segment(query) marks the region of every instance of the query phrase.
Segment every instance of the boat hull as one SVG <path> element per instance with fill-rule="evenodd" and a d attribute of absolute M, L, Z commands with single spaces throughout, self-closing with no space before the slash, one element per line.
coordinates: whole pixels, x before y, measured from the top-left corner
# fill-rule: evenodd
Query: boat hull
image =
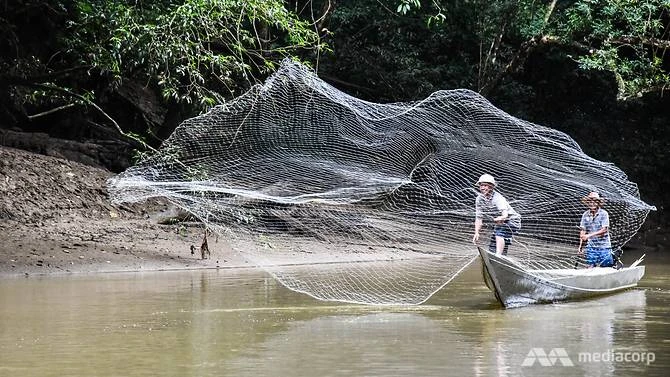
<path fill-rule="evenodd" d="M 608 294 L 634 287 L 643 276 L 645 271 L 644 266 L 638 266 L 619 269 L 609 268 L 572 269 L 556 270 L 525 270 L 508 257 L 494 254 L 479 248 L 479 252 L 482 260 L 483 277 L 487 285 L 494 293 L 499 302 L 506 308 L 518 307 L 532 304 L 581 299 Z"/>

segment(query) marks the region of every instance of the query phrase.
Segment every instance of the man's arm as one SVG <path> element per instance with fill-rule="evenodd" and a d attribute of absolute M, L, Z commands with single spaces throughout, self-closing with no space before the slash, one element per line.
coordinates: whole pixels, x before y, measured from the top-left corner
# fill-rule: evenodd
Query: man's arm
<path fill-rule="evenodd" d="M 507 220 L 509 215 L 509 204 L 507 200 L 502 195 L 498 194 L 494 196 L 494 203 L 499 211 L 501 211 L 501 215 L 493 219 L 493 221 L 500 224 Z"/>
<path fill-rule="evenodd" d="M 479 234 L 483 224 L 483 222 L 482 218 L 476 218 L 475 221 L 475 229 L 473 239 L 473 243 L 476 244 L 479 238 Z"/>
<path fill-rule="evenodd" d="M 587 240 L 590 238 L 596 237 L 600 237 L 604 235 L 608 232 L 608 227 L 605 226 L 596 231 L 591 233 L 586 233 L 583 229 L 580 235 L 581 239 L 583 240 Z"/>
<path fill-rule="evenodd" d="M 584 241 L 588 239 L 585 237 L 586 231 L 584 228 L 580 228 L 580 236 L 579 234 L 580 240 L 578 248 L 578 252 L 579 254 L 583 254 Z"/>
<path fill-rule="evenodd" d="M 502 223 L 508 219 L 508 211 L 507 209 L 503 209 L 502 212 L 501 216 L 499 216 L 493 219 L 495 223 Z"/>

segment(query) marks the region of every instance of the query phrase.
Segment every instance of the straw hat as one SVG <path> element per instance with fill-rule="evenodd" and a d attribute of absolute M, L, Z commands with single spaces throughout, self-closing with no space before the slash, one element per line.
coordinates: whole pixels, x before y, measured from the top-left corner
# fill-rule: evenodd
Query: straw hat
<path fill-rule="evenodd" d="M 602 205 L 604 201 L 604 199 L 600 196 L 598 192 L 592 191 L 593 192 L 589 192 L 589 194 L 581 199 L 581 200 L 584 204 L 588 205 L 588 202 L 592 201 L 597 203 L 598 205 Z"/>

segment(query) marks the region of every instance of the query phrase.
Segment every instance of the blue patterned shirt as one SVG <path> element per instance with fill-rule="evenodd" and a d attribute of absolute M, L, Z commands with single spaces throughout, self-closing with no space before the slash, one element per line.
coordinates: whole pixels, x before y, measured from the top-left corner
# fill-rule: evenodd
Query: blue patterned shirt
<path fill-rule="evenodd" d="M 593 233 L 605 227 L 609 228 L 610 222 L 608 212 L 601 208 L 598 209 L 593 217 L 590 210 L 585 211 L 582 216 L 580 224 L 580 228 L 586 231 L 586 233 Z M 611 243 L 609 233 L 609 231 L 600 237 L 593 237 L 589 239 L 586 246 L 593 248 L 611 248 Z"/>

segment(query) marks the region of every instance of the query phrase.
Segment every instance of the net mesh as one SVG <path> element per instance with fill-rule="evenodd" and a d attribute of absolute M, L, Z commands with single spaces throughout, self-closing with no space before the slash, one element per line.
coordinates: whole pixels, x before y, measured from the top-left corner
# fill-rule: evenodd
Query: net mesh
<path fill-rule="evenodd" d="M 640 199 L 638 189 L 617 166 L 591 158 L 565 133 L 520 120 L 501 111 L 478 94 L 468 90 L 437 91 L 422 101 L 384 104 L 370 103 L 348 95 L 320 80 L 314 72 L 296 62 L 284 61 L 277 72 L 247 93 L 200 116 L 184 121 L 156 153 L 109 181 L 109 189 L 113 202 L 135 202 L 160 195 L 196 216 L 250 262 L 267 270 L 287 287 L 321 299 L 372 304 L 417 304 L 425 301 L 474 260 L 478 251 L 472 242 L 477 178 L 484 172 L 496 176 L 499 190 L 522 217 L 522 227 L 509 251 L 524 268 L 569 268 L 574 265 L 578 241 L 578 223 L 585 208 L 579 199 L 595 188 L 606 200 L 613 248 L 623 245 L 637 232 L 652 207 Z M 492 220 L 485 218 L 482 236 L 491 231 Z"/>

